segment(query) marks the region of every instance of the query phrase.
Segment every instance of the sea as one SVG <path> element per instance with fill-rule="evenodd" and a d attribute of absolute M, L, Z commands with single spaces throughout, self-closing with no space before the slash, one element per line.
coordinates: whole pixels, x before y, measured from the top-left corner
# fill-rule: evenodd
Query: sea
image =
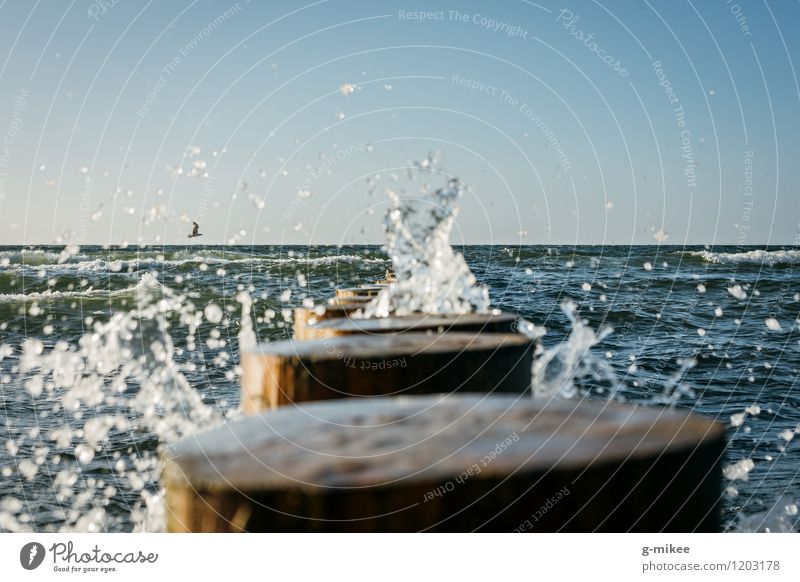
<path fill-rule="evenodd" d="M 240 345 L 290 338 L 293 308 L 321 303 L 339 288 L 381 280 L 392 265 L 382 246 L 192 246 L 165 247 L 0 247 L 0 531 L 161 531 L 164 522 L 159 453 L 164 446 L 192 432 L 232 420 L 239 414 Z M 800 276 L 800 250 L 794 247 L 562 246 L 513 246 L 481 245 L 457 247 L 480 285 L 487 286 L 492 308 L 512 313 L 545 330 L 541 354 L 569 346 L 577 322 L 597 332 L 598 341 L 580 356 L 603 364 L 609 372 L 604 383 L 591 376 L 575 377 L 577 393 L 599 399 L 612 397 L 647 406 L 674 406 L 716 419 L 728 428 L 721 507 L 725 531 L 797 531 L 800 494 L 800 350 Z"/>

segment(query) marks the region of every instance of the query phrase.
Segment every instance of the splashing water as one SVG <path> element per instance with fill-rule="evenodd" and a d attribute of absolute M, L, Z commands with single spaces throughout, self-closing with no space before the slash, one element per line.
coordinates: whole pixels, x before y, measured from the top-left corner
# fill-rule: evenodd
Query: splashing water
<path fill-rule="evenodd" d="M 376 249 L 275 249 L 219 248 L 109 249 L 97 247 L 58 249 L 0 249 L 0 332 L 7 343 L 0 343 L 0 419 L 3 437 L 0 451 L 0 531 L 162 531 L 165 522 L 160 481 L 160 450 L 179 439 L 238 415 L 240 366 L 236 365 L 238 351 L 257 342 L 259 333 L 283 340 L 290 331 L 293 304 L 310 301 L 307 274 L 320 288 L 315 298 L 327 297 L 333 278 L 345 273 L 349 284 L 364 280 L 363 270 L 384 269 L 386 261 Z M 298 276 L 296 282 L 281 276 L 286 269 Z M 177 291 L 163 283 L 171 279 Z M 258 281 L 259 292 L 256 299 L 254 281 Z"/>
<path fill-rule="evenodd" d="M 473 312 L 486 313 L 489 308 L 488 290 L 477 283 L 462 255 L 454 251 L 449 242 L 451 231 L 459 209 L 459 201 L 464 191 L 464 185 L 456 179 L 450 179 L 445 187 L 417 198 L 403 199 L 394 192 L 388 192 L 391 205 L 385 219 L 387 248 L 397 279 L 381 292 L 364 310 L 364 317 L 386 317 L 392 314 L 400 316 L 416 313 L 437 314 L 463 314 Z"/>
<path fill-rule="evenodd" d="M 238 371 L 228 360 L 260 334 L 281 340 L 289 334 L 292 307 L 325 300 L 333 284 L 355 285 L 382 276 L 386 263 L 377 248 L 260 249 L 232 248 L 131 251 L 82 248 L 58 263 L 59 250 L 0 250 L 0 330 L 7 345 L 0 343 L 0 407 L 5 422 L 0 457 L 0 531 L 158 531 L 164 527 L 158 453 L 165 442 L 219 423 L 229 412 L 218 396 L 237 398 Z M 546 324 L 551 332 L 537 348 L 534 371 L 536 395 L 564 396 L 604 395 L 648 405 L 679 405 L 729 421 L 729 445 L 724 462 L 726 528 L 735 531 L 791 531 L 797 529 L 797 449 L 800 431 L 796 390 L 800 297 L 792 270 L 781 263 L 767 271 L 740 260 L 733 271 L 720 262 L 694 260 L 690 271 L 670 273 L 648 248 L 633 249 L 634 259 L 612 249 L 549 249 L 530 246 L 499 256 L 495 248 L 472 247 L 462 251 L 471 265 L 492 262 L 496 305 Z M 426 219 L 439 193 L 425 195 L 405 222 L 414 233 L 420 218 Z M 577 299 L 562 305 L 567 324 L 550 321 L 552 305 L 561 303 L 571 286 Z M 452 282 L 429 274 L 418 279 L 446 289 L 435 297 L 445 297 Z M 545 329 L 523 321 L 519 331 L 540 340 Z M 160 270 L 162 282 L 174 277 L 176 293 L 142 271 Z M 87 323 L 89 333 L 80 332 L 85 320 L 102 308 L 104 323 Z M 633 275 L 614 275 L 626 261 L 636 265 Z M 456 209 L 438 214 L 451 228 Z M 435 225 L 418 230 L 435 240 Z M 408 212 L 397 196 L 392 210 Z M 234 312 L 240 312 L 239 333 L 229 333 L 236 325 Z M 237 283 L 232 291 L 231 281 L 251 281 L 251 288 Z M 549 341 L 562 332 L 566 335 L 561 343 Z M 569 257 L 567 274 L 560 253 Z M 429 243 L 416 243 L 425 252 Z"/>
<path fill-rule="evenodd" d="M 458 211 L 458 202 L 463 193 L 463 185 L 457 180 L 450 180 L 446 187 L 420 198 L 404 199 L 389 191 L 391 206 L 385 220 L 388 251 L 398 278 L 364 309 L 364 317 L 382 317 L 415 313 L 438 314 L 454 314 L 489 311 L 488 289 L 477 284 L 462 255 L 453 251 L 448 240 Z M 578 307 L 570 300 L 560 305 L 569 322 L 569 333 L 565 340 L 545 350 L 538 342 L 532 372 L 532 392 L 535 397 L 552 398 L 603 394 L 610 399 L 625 401 L 625 393 L 635 393 L 640 385 L 648 385 L 637 377 L 638 366 L 631 364 L 626 372 L 624 381 L 617 376 L 608 360 L 595 354 L 592 350 L 614 331 L 609 325 L 595 331 L 578 313 Z M 686 381 L 687 373 L 698 363 L 695 357 L 677 358 L 678 369 L 672 374 L 657 378 L 652 384 L 657 388 L 651 397 L 639 400 L 640 404 L 676 406 L 683 397 L 695 402 L 698 396 Z M 764 512 L 738 519 L 732 528 L 741 531 L 794 531 L 798 524 L 797 505 L 789 498 L 781 498 L 775 506 Z M 752 459 L 746 458 L 725 466 L 724 476 L 730 481 L 745 480 L 755 465 Z M 518 330 L 537 342 L 546 334 L 546 329 L 522 320 Z M 741 300 L 745 294 L 737 284 L 729 293 Z M 780 323 L 767 319 L 765 325 L 772 330 L 780 330 Z M 581 288 L 584 293 L 592 292 L 592 286 L 584 282 Z M 645 262 L 645 271 L 653 272 L 653 263 Z M 731 485 L 727 490 L 729 496 L 736 495 Z M 420 167 L 429 172 L 429 164 Z M 722 317 L 718 307 L 714 315 Z M 782 436 L 788 443 L 792 437 Z"/>
<path fill-rule="evenodd" d="M 386 317 L 393 314 L 401 316 L 414 313 L 441 314 L 485 313 L 489 311 L 488 288 L 478 284 L 462 255 L 454 251 L 449 241 L 464 190 L 463 184 L 458 179 L 450 179 L 446 187 L 418 198 L 403 199 L 392 191 L 388 192 L 391 205 L 385 219 L 388 252 L 397 278 L 364 308 L 363 317 Z M 588 378 L 596 383 L 609 386 L 612 398 L 621 385 L 606 362 L 592 354 L 591 349 L 613 331 L 609 326 L 597 333 L 578 317 L 576 304 L 567 301 L 561 307 L 571 323 L 571 331 L 566 341 L 549 350 L 538 349 L 533 368 L 533 395 L 541 397 L 572 397 L 578 393 L 578 384 Z M 523 320 L 519 331 L 537 341 L 546 333 L 545 329 Z M 429 173 L 433 161 L 427 159 L 415 166 Z"/>
<path fill-rule="evenodd" d="M 800 512 L 797 501 L 787 496 L 780 496 L 776 502 L 767 510 L 739 518 L 734 525 L 734 531 L 745 532 L 786 533 L 793 533 L 800 529 Z"/>
<path fill-rule="evenodd" d="M 578 384 L 588 379 L 604 385 L 611 383 L 613 397 L 620 385 L 613 372 L 606 362 L 593 354 L 590 350 L 614 330 L 608 326 L 597 333 L 577 315 L 577 307 L 573 302 L 569 301 L 562 304 L 562 310 L 568 318 L 571 324 L 569 336 L 565 341 L 548 350 L 542 350 L 534 361 L 533 368 L 533 396 L 550 398 L 556 396 L 570 398 L 578 394 Z M 522 332 L 531 337 L 542 337 L 543 331 L 535 329 L 531 332 Z"/>
<path fill-rule="evenodd" d="M 50 510 L 60 532 L 117 530 L 129 518 L 135 531 L 158 531 L 163 529 L 163 508 L 158 481 L 160 470 L 159 452 L 163 444 L 218 424 L 223 416 L 204 403 L 196 390 L 192 388 L 173 357 L 177 350 L 169 333 L 171 317 L 177 316 L 178 324 L 187 327 L 187 346 L 191 347 L 203 315 L 186 299 L 146 275 L 140 286 L 135 310 L 115 312 L 106 323 L 98 323 L 74 345 L 60 340 L 48 350 L 41 339 L 26 339 L 16 372 L 26 378 L 25 384 L 38 413 L 38 426 L 7 440 L 6 449 L 15 459 L 17 472 L 29 485 L 55 488 L 55 499 Z M 0 504 L 0 528 L 9 531 L 28 531 L 31 511 L 23 489 L 22 499 L 7 494 Z M 130 518 L 108 512 L 109 507 L 122 505 L 130 510 Z"/>
<path fill-rule="evenodd" d="M 248 349 L 254 347 L 257 342 L 256 335 L 252 327 L 251 311 L 253 302 L 251 296 L 244 290 L 237 294 L 236 299 L 242 306 L 242 314 L 238 339 L 240 350 Z"/>

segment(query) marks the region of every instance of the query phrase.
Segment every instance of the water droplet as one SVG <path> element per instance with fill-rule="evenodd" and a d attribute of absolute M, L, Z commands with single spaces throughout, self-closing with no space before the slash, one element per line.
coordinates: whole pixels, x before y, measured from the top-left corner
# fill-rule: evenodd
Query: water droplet
<path fill-rule="evenodd" d="M 219 306 L 214 303 L 209 303 L 204 310 L 204 314 L 206 318 L 209 322 L 213 324 L 217 324 L 221 322 L 223 317 L 223 311 Z"/>
<path fill-rule="evenodd" d="M 743 300 L 747 298 L 747 293 L 743 290 L 741 286 L 737 284 L 727 289 L 728 293 L 729 293 L 734 297 L 739 300 Z"/>

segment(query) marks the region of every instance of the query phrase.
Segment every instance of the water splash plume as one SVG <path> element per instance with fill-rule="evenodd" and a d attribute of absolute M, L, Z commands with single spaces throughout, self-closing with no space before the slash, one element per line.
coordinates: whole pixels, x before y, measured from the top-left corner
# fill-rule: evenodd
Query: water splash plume
<path fill-rule="evenodd" d="M 458 179 L 450 179 L 444 188 L 412 198 L 402 198 L 393 191 L 388 192 L 391 205 L 384 222 L 387 240 L 386 246 L 397 279 L 380 293 L 364 310 L 364 317 L 386 317 L 393 314 L 399 316 L 417 313 L 450 315 L 474 312 L 485 313 L 489 308 L 488 290 L 477 282 L 461 254 L 454 251 L 449 242 L 451 232 L 459 210 L 459 202 L 465 187 Z"/>
<path fill-rule="evenodd" d="M 609 326 L 596 332 L 577 315 L 577 306 L 569 300 L 560 306 L 571 323 L 569 336 L 565 341 L 547 350 L 542 350 L 533 365 L 533 396 L 550 398 L 556 396 L 570 398 L 578 394 L 578 385 L 587 378 L 595 382 L 612 385 L 612 396 L 620 385 L 609 365 L 591 352 L 591 348 L 598 344 L 613 331 Z"/>

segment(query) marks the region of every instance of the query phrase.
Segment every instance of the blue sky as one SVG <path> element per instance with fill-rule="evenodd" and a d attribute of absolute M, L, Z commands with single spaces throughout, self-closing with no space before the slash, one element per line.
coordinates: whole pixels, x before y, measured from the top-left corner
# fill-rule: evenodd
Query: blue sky
<path fill-rule="evenodd" d="M 429 175 L 407 184 L 405 167 L 435 152 L 441 173 L 457 176 L 469 186 L 454 234 L 456 242 L 511 244 L 793 244 L 799 222 L 800 92 L 795 65 L 800 64 L 800 43 L 790 26 L 800 21 L 799 2 L 660 1 L 620 2 L 402 2 L 325 0 L 306 2 L 76 0 L 72 2 L 5 0 L 0 9 L 0 244 L 80 243 L 183 244 L 195 219 L 206 236 L 193 244 L 381 243 L 386 187 L 416 193 L 422 184 L 443 185 L 444 176 Z"/>

